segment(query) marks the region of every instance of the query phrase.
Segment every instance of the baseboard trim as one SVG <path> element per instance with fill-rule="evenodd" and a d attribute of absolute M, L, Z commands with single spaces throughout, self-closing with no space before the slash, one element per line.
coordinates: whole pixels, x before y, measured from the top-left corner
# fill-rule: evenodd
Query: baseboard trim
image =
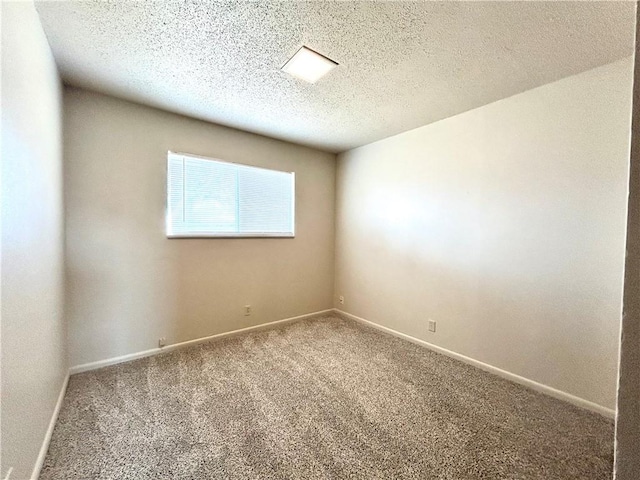
<path fill-rule="evenodd" d="M 400 332 L 338 309 L 334 309 L 335 313 L 344 317 L 422 346 L 432 350 L 476 367 L 488 372 L 550 396 L 567 402 L 577 406 L 599 414 L 611 419 L 615 419 L 616 411 L 587 400 L 510 372 L 444 348 L 406 334 Z"/>
<path fill-rule="evenodd" d="M 289 323 L 333 313 L 334 309 L 327 309 L 284 319 L 274 321 L 266 323 L 231 331 L 168 345 L 164 347 L 137 352 L 107 359 L 83 364 L 71 367 L 70 374 L 74 374 L 81 373 L 141 358 L 147 357 L 206 342 L 227 337 L 231 337 L 248 332 L 271 328 L 282 324 Z"/>
<path fill-rule="evenodd" d="M 67 373 L 64 380 L 53 412 L 38 456 L 30 478 L 33 480 L 37 480 L 39 478 L 41 470 L 43 466 L 52 436 L 55 425 L 57 421 L 68 385 L 70 374 Z"/>

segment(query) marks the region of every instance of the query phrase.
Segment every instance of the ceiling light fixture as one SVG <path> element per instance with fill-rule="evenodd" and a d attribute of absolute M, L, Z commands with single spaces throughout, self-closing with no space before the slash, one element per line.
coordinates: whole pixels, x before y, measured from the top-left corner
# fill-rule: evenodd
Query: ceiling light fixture
<path fill-rule="evenodd" d="M 314 83 L 334 68 L 338 63 L 304 46 L 302 46 L 287 62 L 282 68 L 283 71 L 310 83 Z"/>

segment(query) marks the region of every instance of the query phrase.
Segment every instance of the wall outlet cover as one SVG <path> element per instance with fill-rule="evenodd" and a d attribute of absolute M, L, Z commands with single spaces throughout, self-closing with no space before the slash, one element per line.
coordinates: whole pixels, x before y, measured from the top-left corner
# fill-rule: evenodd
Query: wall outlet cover
<path fill-rule="evenodd" d="M 436 322 L 432 320 L 429 320 L 428 323 L 428 328 L 429 332 L 436 332 Z"/>

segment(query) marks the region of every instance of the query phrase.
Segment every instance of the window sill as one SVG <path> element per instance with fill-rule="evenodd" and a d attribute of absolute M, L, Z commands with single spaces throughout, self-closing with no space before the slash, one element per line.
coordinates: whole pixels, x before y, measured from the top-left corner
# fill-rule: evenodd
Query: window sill
<path fill-rule="evenodd" d="M 174 234 L 165 236 L 168 239 L 235 239 L 268 238 L 295 238 L 295 234 L 281 233 L 267 234 L 269 233 L 243 234 L 221 234 L 199 233 L 192 234 Z"/>

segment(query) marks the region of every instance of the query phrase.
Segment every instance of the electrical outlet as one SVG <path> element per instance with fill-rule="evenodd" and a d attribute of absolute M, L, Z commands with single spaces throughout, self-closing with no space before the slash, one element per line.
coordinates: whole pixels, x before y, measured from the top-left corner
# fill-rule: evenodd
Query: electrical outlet
<path fill-rule="evenodd" d="M 339 303 L 342 305 L 344 305 L 344 296 L 339 296 Z"/>
<path fill-rule="evenodd" d="M 166 346 L 166 339 L 165 337 L 161 337 L 160 339 L 159 337 L 158 344 L 159 348 L 162 348 Z"/>
<path fill-rule="evenodd" d="M 436 322 L 430 319 L 429 318 L 428 325 L 428 331 L 431 332 L 435 333 L 436 331 Z"/>
<path fill-rule="evenodd" d="M 244 315 L 246 316 L 250 316 L 252 313 L 252 309 L 251 305 L 245 305 L 244 308 Z"/>

